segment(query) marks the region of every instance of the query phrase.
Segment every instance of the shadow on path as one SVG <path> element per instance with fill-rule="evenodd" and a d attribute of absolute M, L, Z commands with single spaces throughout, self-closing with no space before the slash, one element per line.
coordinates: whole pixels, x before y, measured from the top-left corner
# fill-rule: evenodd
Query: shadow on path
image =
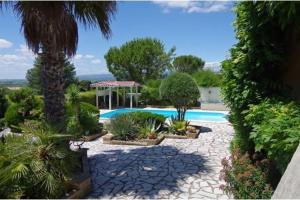
<path fill-rule="evenodd" d="M 167 198 L 169 194 L 175 191 L 180 192 L 189 193 L 189 189 L 191 186 L 191 180 L 187 177 L 200 178 L 200 173 L 209 173 L 210 170 L 204 165 L 207 160 L 200 155 L 193 153 L 184 153 L 172 146 L 153 146 L 151 147 L 140 147 L 121 150 L 122 149 L 104 151 L 99 154 L 89 157 L 90 169 L 92 176 L 93 191 L 90 195 L 91 198 L 110 198 L 114 197 L 127 196 L 138 198 L 153 198 L 157 195 Z"/>

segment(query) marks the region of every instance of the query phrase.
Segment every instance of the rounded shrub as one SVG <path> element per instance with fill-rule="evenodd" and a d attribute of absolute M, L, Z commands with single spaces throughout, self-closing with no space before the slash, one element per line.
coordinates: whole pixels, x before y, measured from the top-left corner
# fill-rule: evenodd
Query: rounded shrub
<path fill-rule="evenodd" d="M 23 122 L 24 119 L 21 113 L 20 112 L 21 106 L 18 104 L 11 104 L 8 108 L 5 114 L 5 122 L 6 122 L 8 126 L 18 126 L 19 123 Z"/>
<path fill-rule="evenodd" d="M 200 92 L 198 88 L 197 84 L 191 76 L 185 73 L 174 73 L 169 76 L 165 79 L 162 82 L 160 86 L 160 94 L 161 98 L 167 101 L 173 105 L 177 110 L 177 120 L 181 120 L 180 121 L 184 120 L 184 118 L 186 110 L 196 103 L 197 100 L 200 96 Z"/>

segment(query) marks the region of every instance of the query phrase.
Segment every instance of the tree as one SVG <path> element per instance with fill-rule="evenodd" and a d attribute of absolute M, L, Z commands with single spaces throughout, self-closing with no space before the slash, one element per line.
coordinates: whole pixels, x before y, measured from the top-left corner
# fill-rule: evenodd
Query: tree
<path fill-rule="evenodd" d="M 126 43 L 119 48 L 116 47 L 110 48 L 108 52 L 105 56 L 107 66 L 110 72 L 115 76 L 117 80 L 125 80 L 136 81 L 144 84 L 148 80 L 161 78 L 165 71 L 170 65 L 175 48 L 172 48 L 169 52 L 165 52 L 164 44 L 160 40 L 149 38 L 144 38 L 142 39 L 135 39 Z"/>
<path fill-rule="evenodd" d="M 160 94 L 161 98 L 167 101 L 173 105 L 176 108 L 177 112 L 177 120 L 182 121 L 184 120 L 185 114 L 188 108 L 190 108 L 197 100 L 200 96 L 200 93 L 197 85 L 193 78 L 189 75 L 185 73 L 175 73 L 173 74 L 172 74 L 162 81 L 160 88 Z"/>
<path fill-rule="evenodd" d="M 217 87 L 221 86 L 222 79 L 222 75 L 214 72 L 210 70 L 204 70 L 197 72 L 191 75 L 195 80 L 199 86 L 204 87 Z"/>
<path fill-rule="evenodd" d="M 75 55 L 77 49 L 78 39 L 78 23 L 81 23 L 87 27 L 99 27 L 103 35 L 107 38 L 110 36 L 110 18 L 114 13 L 116 9 L 116 2 L 112 1 L 101 1 L 97 2 L 89 1 L 52 1 L 40 2 L 20 1 L 10 2 L 0 1 L 0 9 L 4 3 L 8 7 L 12 7 L 14 11 L 21 21 L 23 33 L 28 46 L 35 54 L 40 53 L 42 60 L 41 76 L 45 106 L 44 110 L 46 121 L 52 124 L 60 123 L 64 121 L 65 112 L 64 103 L 64 79 L 63 81 L 64 68 L 60 61 L 66 54 L 69 58 Z"/>
<path fill-rule="evenodd" d="M 195 72 L 199 71 L 203 69 L 205 63 L 202 59 L 195 56 L 189 55 L 182 55 L 184 56 L 179 56 L 174 59 L 172 67 L 172 70 L 179 72 L 183 72 L 191 74 Z"/>
<path fill-rule="evenodd" d="M 37 93 L 41 94 L 43 93 L 42 88 L 41 71 L 42 65 L 42 61 L 40 56 L 37 56 L 35 60 L 33 68 L 32 68 L 27 71 L 26 78 L 28 82 L 28 86 L 35 90 Z M 64 79 L 63 77 L 64 83 L 64 89 L 65 89 L 69 86 L 74 83 L 74 84 L 78 82 L 78 80 L 76 77 L 76 73 L 75 69 L 74 64 L 70 63 L 66 57 L 62 60 L 63 64 L 62 64 L 64 67 Z"/>

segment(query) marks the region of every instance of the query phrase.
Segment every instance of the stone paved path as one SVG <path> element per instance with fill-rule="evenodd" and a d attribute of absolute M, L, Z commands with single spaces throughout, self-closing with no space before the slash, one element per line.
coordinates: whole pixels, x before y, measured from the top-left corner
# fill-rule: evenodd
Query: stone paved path
<path fill-rule="evenodd" d="M 118 199 L 173 199 L 182 198 L 186 199 L 217 198 L 225 199 L 228 198 L 218 186 L 224 182 L 219 181 L 219 172 L 221 169 L 221 159 L 229 155 L 229 144 L 233 134 L 233 129 L 228 123 L 200 123 L 203 127 L 198 139 L 165 139 L 160 145 L 148 147 L 103 144 L 101 139 L 91 142 L 84 143 L 84 147 L 89 148 L 88 155 L 92 177 L 92 182 L 93 188 L 89 198 Z"/>

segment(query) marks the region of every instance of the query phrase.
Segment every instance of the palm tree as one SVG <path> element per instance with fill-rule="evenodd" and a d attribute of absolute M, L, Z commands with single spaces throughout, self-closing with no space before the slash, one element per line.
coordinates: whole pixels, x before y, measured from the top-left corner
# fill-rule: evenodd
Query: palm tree
<path fill-rule="evenodd" d="M 7 7 L 12 7 L 14 11 L 21 21 L 21 29 L 25 37 L 28 47 L 36 54 L 40 54 L 43 62 L 42 72 L 43 92 L 45 103 L 44 109 L 46 121 L 53 124 L 56 124 L 64 121 L 65 110 L 64 107 L 64 96 L 63 75 L 64 69 L 62 63 L 64 54 L 70 57 L 75 56 L 78 42 L 78 29 L 77 24 L 81 23 L 87 28 L 99 27 L 105 38 L 109 38 L 111 34 L 110 25 L 110 19 L 116 11 L 116 2 L 112 1 L 103 1 L 99 2 L 87 1 L 82 2 L 66 1 L 33 2 L 27 1 L 18 1 L 14 2 L 0 1 L 0 10 L 4 5 Z"/>

